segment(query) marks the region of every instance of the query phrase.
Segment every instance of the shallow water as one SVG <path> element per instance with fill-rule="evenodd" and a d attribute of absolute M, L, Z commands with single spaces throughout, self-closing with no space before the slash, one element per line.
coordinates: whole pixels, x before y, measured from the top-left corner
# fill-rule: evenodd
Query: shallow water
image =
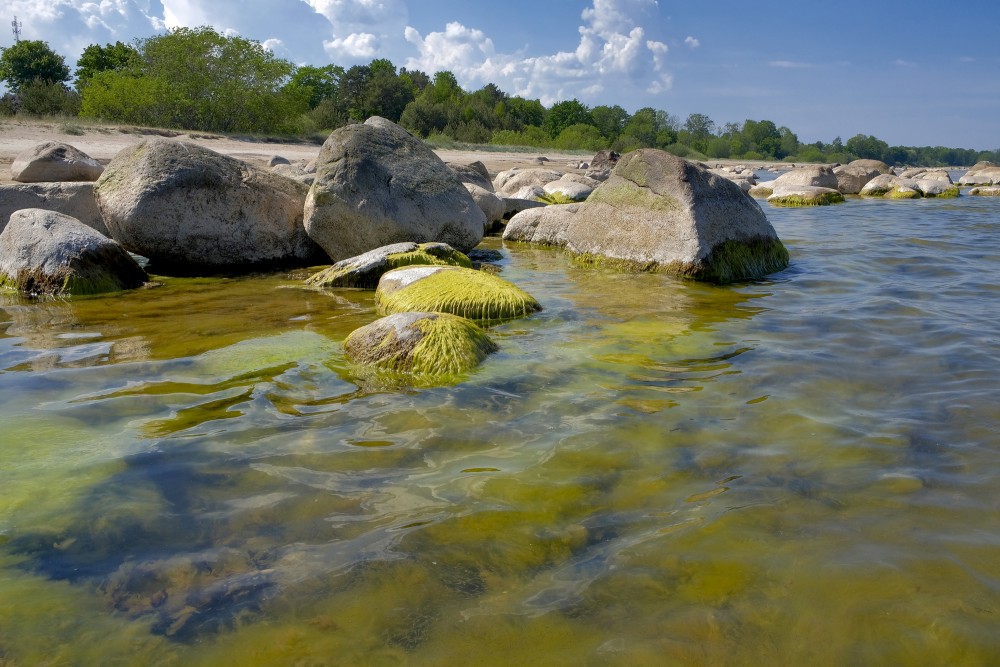
<path fill-rule="evenodd" d="M 765 209 L 792 256 L 792 267 L 762 283 L 719 287 L 576 267 L 558 252 L 507 246 L 503 275 L 537 296 L 545 311 L 492 330 L 502 350 L 456 386 L 389 389 L 350 368 L 340 349 L 347 332 L 375 318 L 371 292 L 306 290 L 295 273 L 228 280 L 168 280 L 159 288 L 107 297 L 38 302 L 0 296 L 0 665 L 442 664 L 992 664 L 1000 653 L 999 411 L 996 388 L 1000 362 L 1000 201 L 965 197 L 957 200 L 861 201 L 813 209 Z"/>

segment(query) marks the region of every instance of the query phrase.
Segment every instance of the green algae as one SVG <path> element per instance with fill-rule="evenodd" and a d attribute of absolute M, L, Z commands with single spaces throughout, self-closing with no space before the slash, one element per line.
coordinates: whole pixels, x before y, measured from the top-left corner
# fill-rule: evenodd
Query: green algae
<path fill-rule="evenodd" d="M 845 202 L 843 194 L 836 192 L 824 192 L 816 195 L 800 195 L 794 194 L 778 196 L 770 196 L 766 199 L 770 205 L 781 207 L 796 207 L 825 206 Z"/>
<path fill-rule="evenodd" d="M 385 314 L 405 312 L 441 312 L 461 316 L 479 323 L 494 323 L 527 316 L 541 309 L 541 305 L 530 295 L 515 285 L 490 273 L 460 268 L 446 268 L 432 273 L 397 289 L 385 289 L 385 282 L 394 276 L 391 272 L 384 275 L 376 294 L 380 311 Z"/>
<path fill-rule="evenodd" d="M 416 265 L 446 265 L 472 268 L 472 263 L 466 255 L 449 247 L 445 248 L 439 243 L 425 243 L 419 245 L 416 249 L 408 252 L 387 254 L 374 270 L 358 271 L 358 267 L 352 264 L 350 260 L 346 260 L 312 275 L 306 280 L 306 284 L 325 288 L 344 287 L 353 288 L 375 289 L 382 274 L 392 269 Z"/>
<path fill-rule="evenodd" d="M 955 198 L 960 196 L 960 189 L 957 187 L 951 187 L 946 189 L 940 193 L 925 193 L 922 195 L 926 198 L 937 198 L 942 199 Z"/>
<path fill-rule="evenodd" d="M 898 186 L 894 186 L 886 192 L 883 196 L 888 199 L 904 200 L 909 199 L 918 199 L 923 196 L 920 192 L 912 188 Z"/>

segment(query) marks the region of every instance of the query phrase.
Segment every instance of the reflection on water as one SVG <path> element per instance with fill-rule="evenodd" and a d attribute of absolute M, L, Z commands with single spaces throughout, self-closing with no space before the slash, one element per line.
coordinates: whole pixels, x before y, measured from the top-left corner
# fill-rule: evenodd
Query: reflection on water
<path fill-rule="evenodd" d="M 996 378 L 1000 365 L 997 310 L 983 305 L 1000 290 L 996 202 L 968 198 L 946 202 L 855 202 L 820 210 L 770 209 L 768 214 L 792 252 L 793 266 L 766 282 L 723 288 L 576 267 L 558 252 L 506 247 L 503 274 L 539 298 L 546 310 L 492 330 L 502 349 L 456 387 L 384 388 L 355 373 L 340 351 L 346 333 L 376 316 L 370 292 L 305 290 L 294 273 L 227 280 L 166 280 L 163 287 L 110 297 L 36 302 L 0 296 L 0 472 L 0 597 L 0 664 L 636 664 L 771 663 L 988 664 L 999 652 L 1000 582 Z"/>

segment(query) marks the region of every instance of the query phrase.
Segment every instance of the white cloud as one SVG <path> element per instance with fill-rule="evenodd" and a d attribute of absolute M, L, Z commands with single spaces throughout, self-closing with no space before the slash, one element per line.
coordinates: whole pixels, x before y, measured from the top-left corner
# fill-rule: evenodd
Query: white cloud
<path fill-rule="evenodd" d="M 639 20 L 643 13 L 656 7 L 656 0 L 594 0 L 593 5 L 582 11 L 583 24 L 578 28 L 579 42 L 574 50 L 530 57 L 519 54 L 497 53 L 492 41 L 483 31 L 454 22 L 448 24 L 443 32 L 432 32 L 424 36 L 409 25 L 404 32 L 406 41 L 416 47 L 418 55 L 407 60 L 406 67 L 431 72 L 443 69 L 451 70 L 464 87 L 476 88 L 491 82 L 514 94 L 539 99 L 546 104 L 570 98 L 595 99 L 610 86 L 616 89 L 626 85 L 651 94 L 661 94 L 671 87 L 672 80 L 666 69 L 667 44 L 647 38 Z"/>
<path fill-rule="evenodd" d="M 692 36 L 687 36 L 684 40 L 684 44 L 686 45 L 691 49 L 697 49 L 700 45 L 700 40 Z"/>
<path fill-rule="evenodd" d="M 892 63 L 898 66 L 907 67 L 913 67 L 918 64 L 914 62 L 901 59 L 897 59 Z"/>
<path fill-rule="evenodd" d="M 777 60 L 775 61 L 770 61 L 768 64 L 770 67 L 792 69 L 812 68 L 814 66 L 809 63 L 784 60 Z"/>
<path fill-rule="evenodd" d="M 323 43 L 326 51 L 334 60 L 345 56 L 352 59 L 363 58 L 373 58 L 378 51 L 379 41 L 375 35 L 370 33 L 352 33 L 343 38 L 336 38 Z"/>

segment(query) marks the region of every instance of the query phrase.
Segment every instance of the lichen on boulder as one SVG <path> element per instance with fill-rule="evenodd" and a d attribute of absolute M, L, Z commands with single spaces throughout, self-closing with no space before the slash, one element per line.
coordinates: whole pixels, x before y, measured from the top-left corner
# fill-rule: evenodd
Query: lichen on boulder
<path fill-rule="evenodd" d="M 623 268 L 668 273 L 703 281 L 722 282 L 757 279 L 788 266 L 788 254 L 760 206 L 733 182 L 708 172 L 705 168 L 659 150 L 642 149 L 623 156 L 607 181 L 597 187 L 584 203 L 525 210 L 511 218 L 503 234 L 504 241 L 517 241 L 563 248 L 594 263 Z M 746 253 L 733 253 L 733 244 L 744 244 Z M 736 256 L 749 255 L 734 263 L 729 262 Z"/>
<path fill-rule="evenodd" d="M 465 372 L 475 367 L 498 348 L 494 341 L 475 323 L 463 317 L 441 312 L 404 312 L 386 316 L 351 333 L 344 342 L 344 350 L 353 363 L 388 370 L 439 376 Z"/>
<path fill-rule="evenodd" d="M 448 266 L 416 266 L 392 270 L 383 275 L 376 291 L 376 298 L 381 312 L 389 314 L 403 312 L 444 312 L 468 318 L 482 324 L 490 324 L 526 316 L 541 309 L 540 304 L 530 295 L 515 285 L 492 274 L 465 268 Z"/>
<path fill-rule="evenodd" d="M 418 265 L 450 265 L 471 268 L 472 264 L 467 256 L 444 243 L 430 243 L 418 244 L 410 242 L 405 242 L 380 247 L 358 256 L 343 260 L 311 276 L 306 280 L 306 284 L 325 288 L 344 287 L 375 289 L 381 276 L 388 271 L 405 266 Z"/>

